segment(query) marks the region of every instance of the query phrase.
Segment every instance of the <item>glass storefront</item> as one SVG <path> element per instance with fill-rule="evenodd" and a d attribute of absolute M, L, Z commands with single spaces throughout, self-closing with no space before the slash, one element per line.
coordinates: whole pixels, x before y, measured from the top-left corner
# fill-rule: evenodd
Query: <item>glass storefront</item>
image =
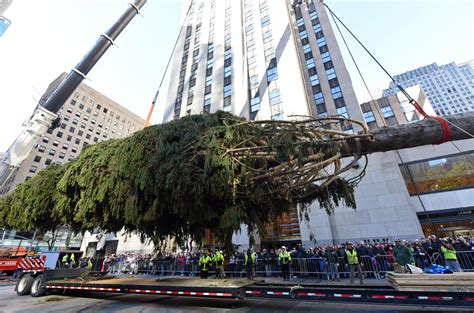
<path fill-rule="evenodd" d="M 431 212 L 418 212 L 417 214 L 419 219 L 425 236 L 434 235 L 441 237 L 473 236 L 474 236 L 474 208 L 455 209 L 443 210 Z"/>
<path fill-rule="evenodd" d="M 400 164 L 399 166 L 407 188 L 410 195 L 422 194 L 474 187 L 474 152 L 470 151 L 465 153 L 451 155 L 438 158 Z"/>
<path fill-rule="evenodd" d="M 429 224 L 425 224 L 421 226 L 425 235 L 428 236 L 432 234 L 436 234 L 440 237 L 447 237 L 470 236 L 474 236 L 474 221 L 456 221 L 452 222 L 437 223 Z"/>

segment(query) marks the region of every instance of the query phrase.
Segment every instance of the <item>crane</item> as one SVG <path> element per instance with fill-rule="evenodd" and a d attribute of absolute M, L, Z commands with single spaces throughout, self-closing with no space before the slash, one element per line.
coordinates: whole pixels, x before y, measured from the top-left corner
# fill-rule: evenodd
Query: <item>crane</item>
<path fill-rule="evenodd" d="M 106 32 L 102 33 L 97 41 L 81 60 L 60 83 L 54 91 L 43 101 L 38 104 L 33 113 L 26 123 L 23 130 L 5 154 L 0 155 L 0 188 L 3 187 L 23 161 L 29 154 L 38 138 L 42 137 L 49 128 L 58 126 L 59 119 L 57 113 L 60 108 L 73 93 L 91 70 L 114 42 L 121 33 L 133 19 L 136 15 L 140 14 L 140 9 L 146 4 L 146 0 L 134 0 L 126 10 L 110 28 Z"/>

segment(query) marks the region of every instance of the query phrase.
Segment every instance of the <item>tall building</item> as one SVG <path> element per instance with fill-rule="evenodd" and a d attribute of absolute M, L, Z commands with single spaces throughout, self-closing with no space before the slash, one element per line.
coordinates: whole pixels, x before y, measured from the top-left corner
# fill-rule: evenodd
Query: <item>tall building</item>
<path fill-rule="evenodd" d="M 416 85 L 420 85 L 438 115 L 447 115 L 470 111 L 474 110 L 474 63 L 471 59 L 471 61 L 459 64 L 451 63 L 439 66 L 435 63 L 425 66 L 394 76 L 395 81 L 404 88 L 407 88 Z M 387 96 L 399 92 L 396 86 L 392 81 L 388 88 L 383 91 L 383 96 Z"/>
<path fill-rule="evenodd" d="M 361 106 L 365 122 L 370 129 L 386 126 L 402 125 L 409 123 L 414 123 L 425 118 L 418 112 L 402 92 L 398 92 L 398 93 L 363 103 Z M 420 86 L 414 86 L 406 89 L 407 93 L 418 102 L 425 112 L 429 115 L 436 115 L 436 114 L 433 108 Z"/>
<path fill-rule="evenodd" d="M 327 15 L 320 1 L 257 0 L 225 1 L 189 0 L 184 8 L 183 28 L 174 57 L 167 100 L 163 120 L 167 121 L 191 114 L 224 110 L 249 119 L 286 119 L 296 115 L 321 116 L 339 114 L 362 120 L 362 115 L 349 77 Z"/>
<path fill-rule="evenodd" d="M 144 126 L 144 120 L 138 116 L 84 83 L 82 83 L 58 112 L 60 119 L 59 127 L 53 129 L 49 129 L 47 133 L 37 141 L 35 147 L 11 176 L 0 190 L 0 196 L 4 196 L 13 191 L 17 185 L 29 179 L 52 163 L 62 164 L 74 159 L 86 145 L 96 143 L 110 139 L 127 137 Z M 43 103 L 68 74 L 64 73 L 53 81 L 40 99 L 39 104 Z M 59 246 L 64 245 L 66 240 L 70 233 L 66 228 L 60 236 L 61 241 Z M 80 247 L 82 238 L 76 236 L 74 242 L 69 243 L 70 246 Z M 5 241 L 13 238 L 16 232 L 10 231 L 5 236 Z"/>
<path fill-rule="evenodd" d="M 282 119 L 300 118 L 304 116 L 322 117 L 337 114 L 359 120 L 363 117 L 331 25 L 323 5 L 319 0 L 294 1 L 290 0 L 228 0 L 224 1 L 188 0 L 183 7 L 183 27 L 174 56 L 163 121 L 167 121 L 187 115 L 223 110 L 251 120 Z M 269 226 L 268 237 L 261 240 L 276 241 L 286 240 L 297 241 L 301 239 L 297 208 L 292 208 L 289 214 L 285 215 L 281 221 L 281 235 L 274 234 Z M 206 236 L 210 244 L 214 238 Z M 244 236 L 236 241 L 246 241 Z M 350 125 L 345 131 L 352 131 Z"/>

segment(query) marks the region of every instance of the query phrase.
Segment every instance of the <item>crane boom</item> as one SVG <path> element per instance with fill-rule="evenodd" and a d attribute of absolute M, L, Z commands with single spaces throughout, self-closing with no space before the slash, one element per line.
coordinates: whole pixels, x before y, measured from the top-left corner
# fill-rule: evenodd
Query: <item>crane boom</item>
<path fill-rule="evenodd" d="M 120 17 L 105 33 L 101 34 L 98 40 L 77 65 L 62 81 L 54 91 L 47 98 L 44 102 L 40 103 L 26 124 L 27 125 L 0 161 L 0 188 L 4 186 L 14 171 L 29 154 L 37 139 L 44 135 L 48 129 L 52 126 L 57 118 L 57 112 L 86 77 L 86 76 L 114 42 L 119 35 L 140 11 L 145 4 L 147 0 L 134 0 Z"/>

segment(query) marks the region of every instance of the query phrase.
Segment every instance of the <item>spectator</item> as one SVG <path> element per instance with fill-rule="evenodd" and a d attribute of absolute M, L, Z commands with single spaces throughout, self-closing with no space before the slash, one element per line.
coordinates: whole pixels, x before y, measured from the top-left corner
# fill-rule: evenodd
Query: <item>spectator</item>
<path fill-rule="evenodd" d="M 333 247 L 329 246 L 326 250 L 324 256 L 327 261 L 328 265 L 328 272 L 329 272 L 328 276 L 328 280 L 332 280 L 332 281 L 336 280 L 339 281 L 340 279 L 338 269 L 337 270 L 338 264 L 338 258 L 336 253 L 333 248 Z"/>
<path fill-rule="evenodd" d="M 395 246 L 393 249 L 395 260 L 395 261 L 402 266 L 406 266 L 408 264 L 414 264 L 414 260 L 412 251 L 405 245 L 402 245 L 401 241 L 398 237 L 395 241 Z"/>

